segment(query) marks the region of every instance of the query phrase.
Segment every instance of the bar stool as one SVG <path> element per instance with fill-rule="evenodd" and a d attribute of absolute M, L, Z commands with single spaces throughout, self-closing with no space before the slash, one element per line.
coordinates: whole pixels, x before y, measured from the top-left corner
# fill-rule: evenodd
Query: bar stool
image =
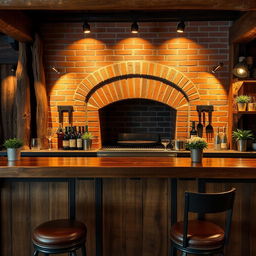
<path fill-rule="evenodd" d="M 85 225 L 81 222 L 75 220 L 65 219 L 60 219 L 56 220 L 45 222 L 41 224 L 35 228 L 32 234 L 32 242 L 35 249 L 33 255 L 36 256 L 40 253 L 44 253 L 46 255 L 52 254 L 67 253 L 72 256 L 77 256 L 76 251 L 80 248 L 82 252 L 82 256 L 86 256 L 86 250 L 85 246 L 87 229 Z"/>
<path fill-rule="evenodd" d="M 186 256 L 187 254 L 208 255 L 213 255 L 217 253 L 224 255 L 224 246 L 227 244 L 230 231 L 234 199 L 236 189 L 232 188 L 230 191 L 219 193 L 199 193 L 185 192 L 185 198 L 184 217 L 182 222 L 175 223 L 171 228 L 171 232 L 170 236 L 172 245 L 174 247 L 182 252 L 182 256 Z M 204 214 L 209 213 L 219 213 L 221 212 L 226 212 L 226 220 L 225 229 L 218 225 L 210 221 L 204 220 Z M 198 220 L 188 220 L 189 212 L 198 213 Z"/>

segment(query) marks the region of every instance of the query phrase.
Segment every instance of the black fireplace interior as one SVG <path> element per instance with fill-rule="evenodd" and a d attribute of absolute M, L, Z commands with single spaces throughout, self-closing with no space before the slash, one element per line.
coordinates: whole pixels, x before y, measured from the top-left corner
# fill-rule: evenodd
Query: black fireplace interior
<path fill-rule="evenodd" d="M 176 110 L 162 103 L 153 100 L 143 99 L 125 99 L 127 100 L 118 101 L 108 105 L 99 110 L 102 145 L 103 147 L 108 146 L 130 147 L 139 146 L 153 146 L 160 145 L 160 138 L 166 138 L 173 139 L 175 136 L 176 114 Z"/>

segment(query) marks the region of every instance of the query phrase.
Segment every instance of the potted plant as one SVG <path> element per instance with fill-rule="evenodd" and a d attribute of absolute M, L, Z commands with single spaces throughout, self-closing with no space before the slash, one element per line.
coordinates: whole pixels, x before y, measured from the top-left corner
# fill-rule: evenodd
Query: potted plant
<path fill-rule="evenodd" d="M 84 150 L 90 150 L 92 145 L 92 141 L 93 135 L 89 132 L 85 132 L 82 136 L 83 142 L 83 146 Z"/>
<path fill-rule="evenodd" d="M 251 101 L 251 97 L 246 95 L 241 95 L 236 97 L 236 101 L 238 109 L 238 111 L 246 111 L 247 103 L 249 103 Z"/>
<path fill-rule="evenodd" d="M 198 137 L 194 137 L 190 139 L 189 139 L 186 144 L 186 148 L 188 148 L 191 152 L 191 158 L 192 162 L 199 163 L 201 163 L 202 162 L 203 152 L 204 149 L 207 148 L 208 145 L 204 138 Z"/>
<path fill-rule="evenodd" d="M 10 139 L 8 139 L 4 142 L 3 146 L 7 149 L 7 153 L 8 161 L 12 161 L 19 160 L 20 158 L 20 149 L 23 145 L 23 143 L 20 139 L 14 138 Z"/>
<path fill-rule="evenodd" d="M 234 130 L 232 134 L 233 138 L 237 141 L 237 149 L 242 152 L 247 150 L 247 140 L 249 139 L 253 139 L 254 137 L 252 131 L 250 130 L 237 129 L 235 132 Z"/>

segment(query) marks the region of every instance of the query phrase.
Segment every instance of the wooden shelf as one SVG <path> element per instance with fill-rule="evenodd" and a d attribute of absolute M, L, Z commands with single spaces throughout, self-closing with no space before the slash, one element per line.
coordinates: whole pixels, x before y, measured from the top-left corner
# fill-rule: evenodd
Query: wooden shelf
<path fill-rule="evenodd" d="M 234 112 L 234 114 L 247 115 L 251 115 L 256 114 L 256 111 L 237 111 L 239 112 Z"/>

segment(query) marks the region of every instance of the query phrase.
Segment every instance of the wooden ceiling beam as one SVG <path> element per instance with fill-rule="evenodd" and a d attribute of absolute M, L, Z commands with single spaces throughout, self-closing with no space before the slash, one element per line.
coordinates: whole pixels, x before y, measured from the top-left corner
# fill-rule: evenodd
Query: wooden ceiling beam
<path fill-rule="evenodd" d="M 21 42 L 30 42 L 33 40 L 32 31 L 32 23 L 28 17 L 23 13 L 20 11 L 6 11 L 0 10 L 0 32 L 1 32 Z"/>
<path fill-rule="evenodd" d="M 176 0 L 150 0 L 152 1 L 144 0 L 132 0 L 134 1 L 120 0 L 119 1 L 113 0 L 109 1 L 103 0 L 86 0 L 88 1 L 74 0 L 70 1 L 66 0 L 47 0 L 49 1 L 35 0 L 24 1 L 18 0 L 10 0 L 6 1 L 2 1 L 0 5 L 0 9 L 20 9 L 55 10 L 152 10 L 195 9 L 204 10 L 208 9 L 215 10 L 239 10 L 241 11 L 256 10 L 256 4 L 255 0 L 234 0 L 230 1 L 224 0 L 182 0 L 184 1 Z"/>
<path fill-rule="evenodd" d="M 256 37 L 256 11 L 252 11 L 254 12 L 249 12 L 245 14 L 240 18 L 236 21 L 230 29 L 230 42 L 233 43 L 245 43 L 254 40 Z"/>

